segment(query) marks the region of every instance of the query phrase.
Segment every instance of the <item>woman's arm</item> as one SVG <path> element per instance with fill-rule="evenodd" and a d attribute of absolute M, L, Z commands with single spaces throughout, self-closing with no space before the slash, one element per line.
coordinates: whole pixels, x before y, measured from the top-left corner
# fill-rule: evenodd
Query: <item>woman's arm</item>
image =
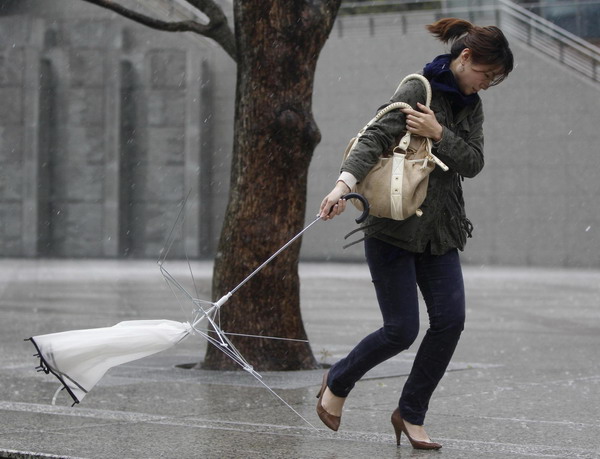
<path fill-rule="evenodd" d="M 369 127 L 363 134 L 342 166 L 341 171 L 350 174 L 360 182 L 377 162 L 380 156 L 385 152 L 399 139 L 406 129 L 406 116 L 401 109 L 391 111 Z M 425 88 L 418 80 L 410 80 L 400 87 L 391 99 L 390 103 L 402 101 L 416 107 L 417 101 L 425 101 Z M 384 104 L 379 110 L 385 107 Z"/>
<path fill-rule="evenodd" d="M 456 133 L 460 131 L 460 126 L 454 131 L 446 126 L 444 126 L 441 140 L 435 145 L 436 149 L 435 154 L 447 165 L 452 169 L 464 177 L 471 178 L 477 175 L 484 168 L 484 156 L 483 151 L 484 145 L 483 126 L 484 116 L 481 103 L 479 103 L 469 118 L 469 131 L 464 139 Z"/>

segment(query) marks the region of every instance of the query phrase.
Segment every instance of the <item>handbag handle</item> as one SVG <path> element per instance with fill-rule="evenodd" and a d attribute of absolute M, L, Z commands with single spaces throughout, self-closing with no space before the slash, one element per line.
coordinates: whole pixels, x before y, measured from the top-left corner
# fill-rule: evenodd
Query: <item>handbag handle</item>
<path fill-rule="evenodd" d="M 432 93 L 430 82 L 423 75 L 417 74 L 410 74 L 405 77 L 400 83 L 396 91 L 398 91 L 402 85 L 411 80 L 417 80 L 421 82 L 425 88 L 426 94 L 425 104 L 428 109 L 431 103 Z M 404 151 L 407 151 L 407 149 L 410 144 L 411 137 L 411 133 L 407 131 L 400 141 L 397 147 Z M 427 150 L 431 155 L 432 145 L 431 139 L 427 138 Z"/>
<path fill-rule="evenodd" d="M 364 132 L 370 126 L 392 110 L 401 109 L 414 109 L 411 105 L 405 102 L 394 102 L 381 109 L 358 133 L 357 137 L 360 137 Z M 397 93 L 403 84 L 410 80 L 416 79 L 424 85 L 426 92 L 425 106 L 429 107 L 431 102 L 432 94 L 430 83 L 423 75 L 417 74 L 410 74 L 401 81 L 396 90 Z M 410 134 L 408 133 L 408 140 L 405 149 L 401 147 L 404 151 L 410 142 Z"/>
<path fill-rule="evenodd" d="M 414 109 L 411 105 L 405 102 L 394 102 L 383 108 L 359 131 L 355 139 L 353 146 L 358 142 L 358 140 L 370 126 L 392 110 L 401 109 Z M 401 81 L 396 90 L 397 93 L 401 86 L 408 81 L 415 79 L 421 82 L 425 88 L 426 96 L 425 105 L 429 108 L 431 102 L 432 94 L 431 86 L 427 78 L 420 74 L 409 74 Z M 447 171 L 449 170 L 448 166 L 432 153 L 432 143 L 431 139 L 427 138 L 427 150 L 431 158 L 442 170 Z M 396 148 L 406 151 L 410 143 L 411 137 L 411 133 L 407 131 L 405 135 L 400 140 Z"/>
<path fill-rule="evenodd" d="M 430 83 L 423 75 L 419 74 L 410 74 L 405 77 L 400 83 L 396 91 L 397 92 L 403 84 L 410 80 L 415 79 L 419 81 L 424 85 L 426 92 L 426 100 L 425 105 L 429 108 L 431 101 L 432 95 L 432 91 Z"/>

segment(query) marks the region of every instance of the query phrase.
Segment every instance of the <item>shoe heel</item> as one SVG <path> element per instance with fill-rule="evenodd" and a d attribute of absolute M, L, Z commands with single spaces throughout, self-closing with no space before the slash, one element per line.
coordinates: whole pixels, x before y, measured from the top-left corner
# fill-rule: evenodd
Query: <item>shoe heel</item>
<path fill-rule="evenodd" d="M 442 448 L 441 444 L 431 441 L 423 441 L 415 440 L 411 437 L 406 429 L 404 422 L 398 408 L 393 413 L 391 417 L 391 422 L 393 426 L 396 435 L 397 445 L 400 446 L 401 435 L 403 432 L 408 439 L 411 445 L 414 449 L 425 450 L 437 450 Z"/>
<path fill-rule="evenodd" d="M 327 386 L 327 379 L 328 373 L 329 372 L 325 373 L 323 377 L 322 384 L 316 396 L 317 399 L 321 398 L 321 396 Z"/>
<path fill-rule="evenodd" d="M 402 433 L 401 431 L 397 431 L 396 434 L 396 442 L 397 446 L 401 446 L 401 437 Z"/>
<path fill-rule="evenodd" d="M 398 420 L 396 420 L 396 415 L 395 417 L 396 412 L 394 412 L 391 418 L 391 422 L 393 426 L 396 437 L 396 442 L 397 446 L 401 446 L 401 440 L 402 430 Z"/>

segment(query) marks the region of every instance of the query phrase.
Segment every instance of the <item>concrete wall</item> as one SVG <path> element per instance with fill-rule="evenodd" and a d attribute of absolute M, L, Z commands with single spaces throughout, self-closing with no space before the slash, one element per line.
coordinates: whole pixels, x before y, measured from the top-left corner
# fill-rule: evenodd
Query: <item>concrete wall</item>
<path fill-rule="evenodd" d="M 63 8 L 48 9 L 47 1 L 38 9 L 35 1 L 23 2 L 17 16 L 0 17 L 0 94 L 5 103 L 0 115 L 0 159 L 2 174 L 0 201 L 0 255 L 9 256 L 108 257 L 122 256 L 157 257 L 176 218 L 182 200 L 192 188 L 184 224 L 177 228 L 180 238 L 173 248 L 173 255 L 182 256 L 185 250 L 192 257 L 211 255 L 217 222 L 205 216 L 212 214 L 211 186 L 214 157 L 232 141 L 221 142 L 215 155 L 213 137 L 231 137 L 231 108 L 223 121 L 223 110 L 212 107 L 233 107 L 231 80 L 215 78 L 208 63 L 216 63 L 215 49 L 204 40 L 153 31 L 78 0 L 52 3 Z M 221 161 L 220 171 L 226 171 L 228 161 Z M 219 67 L 224 71 L 233 64 L 224 62 Z M 24 9 L 37 14 L 22 14 Z"/>
<path fill-rule="evenodd" d="M 174 35 L 150 30 L 77 0 L 52 0 L 53 8 L 35 8 L 35 0 L 22 1 L 19 16 L 0 17 L 0 160 L 0 256 L 157 257 L 187 189 L 195 188 L 180 236 L 190 257 L 213 258 L 227 201 L 235 83 L 235 65 L 217 46 L 189 34 Z M 600 232 L 597 169 L 597 132 L 600 89 L 515 39 L 510 40 L 518 66 L 506 82 L 482 94 L 485 109 L 486 167 L 478 177 L 464 182 L 468 215 L 475 225 L 474 239 L 470 239 L 462 260 L 472 264 L 495 264 L 600 267 Z M 339 18 L 320 58 L 314 94 L 314 114 L 323 135 L 310 168 L 307 222 L 312 220 L 324 195 L 330 190 L 338 174 L 341 153 L 350 137 L 386 102 L 403 76 L 416 71 L 437 54 L 444 52 L 444 46 L 427 34 L 422 26 L 436 19 L 431 13 L 411 17 L 396 15 Z M 305 260 L 363 260 L 361 245 L 342 251 L 343 235 L 353 228 L 354 211 L 332 222 L 321 222 L 305 234 L 302 255 Z M 480 24 L 492 23 L 497 17 L 477 18 Z M 183 255 L 183 244 L 174 246 L 174 255 Z"/>

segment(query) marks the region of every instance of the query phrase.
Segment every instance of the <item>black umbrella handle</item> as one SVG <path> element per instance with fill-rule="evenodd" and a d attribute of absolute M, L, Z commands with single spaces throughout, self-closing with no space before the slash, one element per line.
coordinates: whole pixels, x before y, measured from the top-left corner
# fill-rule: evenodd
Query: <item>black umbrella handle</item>
<path fill-rule="evenodd" d="M 342 196 L 341 198 L 346 200 L 351 199 L 357 199 L 362 202 L 363 208 L 363 213 L 359 217 L 355 219 L 356 223 L 359 224 L 365 221 L 369 214 L 370 205 L 367 199 L 362 195 L 358 193 L 352 192 Z"/>

